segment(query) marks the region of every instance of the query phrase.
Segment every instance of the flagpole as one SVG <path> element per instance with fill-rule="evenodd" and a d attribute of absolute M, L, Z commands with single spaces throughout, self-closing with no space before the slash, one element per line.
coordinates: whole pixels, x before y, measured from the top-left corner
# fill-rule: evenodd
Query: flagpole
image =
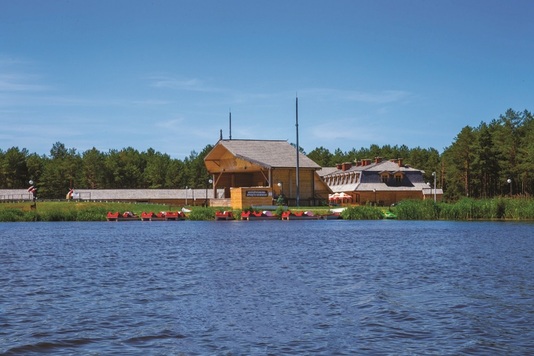
<path fill-rule="evenodd" d="M 298 94 L 296 97 L 296 206 L 299 207 L 300 200 L 299 181 L 299 143 L 298 122 Z"/>

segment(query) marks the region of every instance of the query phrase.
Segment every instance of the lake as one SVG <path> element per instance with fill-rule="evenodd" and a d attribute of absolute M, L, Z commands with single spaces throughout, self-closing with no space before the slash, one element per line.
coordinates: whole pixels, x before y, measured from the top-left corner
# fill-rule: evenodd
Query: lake
<path fill-rule="evenodd" d="M 433 355 L 523 355 L 531 353 L 534 345 L 534 224 L 526 222 L 344 221 L 318 221 L 122 222 L 0 223 L 0 355 L 52 354 L 57 355 L 295 355 L 305 354 L 336 355 L 370 354 Z"/>

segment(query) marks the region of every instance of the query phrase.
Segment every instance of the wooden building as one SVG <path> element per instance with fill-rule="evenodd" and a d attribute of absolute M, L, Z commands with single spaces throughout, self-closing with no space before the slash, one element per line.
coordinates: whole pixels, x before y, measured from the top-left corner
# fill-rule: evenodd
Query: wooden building
<path fill-rule="evenodd" d="M 423 175 L 424 171 L 405 165 L 402 159 L 384 160 L 378 157 L 373 160 L 366 159 L 353 163 L 349 162 L 322 169 L 319 173 L 334 193 L 345 194 L 339 199 L 330 199 L 334 202 L 358 204 L 390 205 L 406 199 L 433 199 L 436 195 L 436 200 L 441 201 L 443 196 L 442 189 L 434 189 L 432 185 L 424 181 Z"/>
<path fill-rule="evenodd" d="M 207 155 L 204 160 L 207 170 L 213 177 L 213 189 L 219 189 L 224 188 L 225 197 L 211 202 L 211 206 L 230 206 L 234 208 L 242 208 L 254 205 L 272 205 L 283 194 L 288 205 L 295 205 L 297 201 L 297 176 L 296 172 L 297 162 L 296 148 L 286 141 L 280 140 L 225 140 L 221 139 Z M 298 186 L 299 206 L 313 206 L 327 202 L 328 194 L 332 192 L 316 172 L 322 168 L 303 154 L 299 152 L 299 182 Z"/>

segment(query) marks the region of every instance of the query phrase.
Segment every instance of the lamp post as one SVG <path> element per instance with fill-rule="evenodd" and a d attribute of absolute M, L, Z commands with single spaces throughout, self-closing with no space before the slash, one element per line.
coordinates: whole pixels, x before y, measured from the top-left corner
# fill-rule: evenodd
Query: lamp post
<path fill-rule="evenodd" d="M 377 202 L 376 201 L 376 189 L 373 189 L 374 195 L 374 203 L 375 207 Z"/>
<path fill-rule="evenodd" d="M 283 205 L 284 203 L 283 189 L 283 185 L 282 182 L 278 182 L 277 184 L 280 190 L 280 193 L 277 198 L 276 203 L 279 205 Z"/>
<path fill-rule="evenodd" d="M 435 204 L 437 200 L 436 197 L 436 180 L 437 176 L 435 170 L 432 174 L 432 175 L 434 179 L 433 194 L 434 202 Z"/>
<path fill-rule="evenodd" d="M 510 190 L 510 198 L 512 195 L 512 181 L 509 177 L 509 179 L 507 179 L 507 183 L 509 184 Z"/>
<path fill-rule="evenodd" d="M 187 206 L 188 200 L 188 186 L 186 186 L 185 189 L 186 190 L 185 193 L 185 206 Z"/>
<path fill-rule="evenodd" d="M 207 208 L 208 204 L 208 187 L 212 182 L 213 184 L 213 180 L 212 179 L 208 179 L 205 190 L 205 205 Z"/>
<path fill-rule="evenodd" d="M 32 199 L 33 203 L 31 207 L 33 208 L 31 209 L 36 209 L 36 199 L 37 199 L 36 195 L 37 191 L 34 185 L 34 181 L 33 180 L 29 180 L 30 187 L 28 189 L 28 193 L 29 191 L 32 195 Z"/>

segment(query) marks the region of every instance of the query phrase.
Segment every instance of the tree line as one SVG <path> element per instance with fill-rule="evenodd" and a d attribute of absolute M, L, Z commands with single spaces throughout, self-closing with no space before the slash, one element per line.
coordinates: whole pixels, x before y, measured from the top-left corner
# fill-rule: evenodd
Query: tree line
<path fill-rule="evenodd" d="M 483 122 L 477 127 L 465 126 L 441 155 L 435 148 L 427 148 L 390 145 L 372 145 L 368 148 L 352 149 L 343 153 L 339 148 L 332 152 L 322 146 L 311 151 L 306 155 L 322 167 L 334 166 L 339 163 L 379 157 L 387 159 L 402 158 L 405 163 L 424 171 L 424 178 L 429 182 L 433 181 L 432 173 L 436 171 L 438 187 L 443 188 L 446 200 L 455 200 L 467 196 L 476 198 L 500 196 L 509 194 L 531 196 L 534 190 L 534 122 L 532 114 L 528 111 L 518 112 L 508 109 L 506 113 L 488 123 Z M 131 147 L 101 152 L 95 148 L 79 153 L 75 148 L 69 148 L 57 141 L 52 147 L 49 155 L 40 155 L 15 147 L 0 151 L 0 188 L 7 189 L 27 188 L 30 179 L 36 182 L 39 198 L 52 199 L 64 197 L 69 188 L 110 189 L 147 189 L 206 188 L 209 177 L 204 164 L 204 158 L 214 146 L 208 145 L 200 152 L 193 151 L 183 160 L 172 158 L 167 154 L 150 149 L 143 153 Z"/>
<path fill-rule="evenodd" d="M 192 151 L 189 156 L 182 160 L 172 158 L 166 154 L 149 149 L 145 152 L 141 152 L 131 147 L 107 152 L 102 152 L 94 148 L 80 153 L 74 148 L 66 148 L 63 143 L 57 142 L 52 146 L 49 155 L 30 154 L 27 149 L 20 149 L 14 146 L 6 151 L 0 150 L 0 187 L 6 189 L 27 188 L 30 179 L 34 181 L 38 189 L 37 194 L 40 199 L 55 199 L 64 197 L 70 188 L 101 189 L 149 189 L 165 188 L 172 189 L 189 187 L 194 188 L 204 188 L 209 178 L 203 159 L 213 146 L 208 145 L 199 153 Z"/>

